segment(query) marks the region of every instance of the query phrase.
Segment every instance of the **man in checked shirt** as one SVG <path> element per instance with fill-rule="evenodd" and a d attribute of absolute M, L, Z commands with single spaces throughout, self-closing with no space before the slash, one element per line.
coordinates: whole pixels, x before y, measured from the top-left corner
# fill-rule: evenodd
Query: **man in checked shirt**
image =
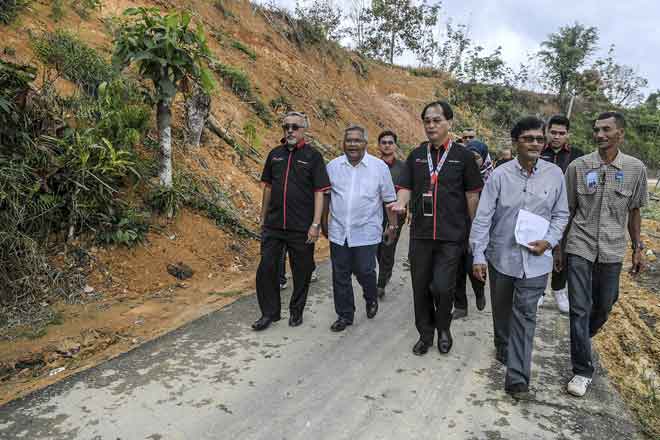
<path fill-rule="evenodd" d="M 641 222 L 640 208 L 648 203 L 647 175 L 644 163 L 618 150 L 624 141 L 625 123 L 624 116 L 617 112 L 607 112 L 599 115 L 593 125 L 593 138 L 599 150 L 575 160 L 570 164 L 566 173 L 567 194 L 571 220 L 567 229 L 566 244 L 570 314 L 571 357 L 574 376 L 566 387 L 570 394 L 580 397 L 585 394 L 592 380 L 594 370 L 591 351 L 591 339 L 605 323 L 619 293 L 619 279 L 626 246 L 626 224 L 631 239 L 632 257 L 632 273 L 638 273 L 642 267 L 642 244 L 640 240 Z"/>

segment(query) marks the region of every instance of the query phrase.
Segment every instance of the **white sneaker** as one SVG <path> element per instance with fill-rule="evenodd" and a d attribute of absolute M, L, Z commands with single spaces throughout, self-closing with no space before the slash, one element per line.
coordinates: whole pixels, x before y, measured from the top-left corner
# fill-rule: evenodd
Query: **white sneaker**
<path fill-rule="evenodd" d="M 537 305 L 537 313 L 543 304 L 544 302 L 544 295 L 542 295 L 539 299 Z"/>
<path fill-rule="evenodd" d="M 588 388 L 592 381 L 592 379 L 590 378 L 578 375 L 575 375 L 567 385 L 567 392 L 573 396 L 582 397 L 586 394 Z"/>
<path fill-rule="evenodd" d="M 287 288 L 288 286 L 288 281 L 284 281 L 283 283 L 280 283 L 280 290 L 283 290 Z"/>
<path fill-rule="evenodd" d="M 569 302 L 568 297 L 567 288 L 564 288 L 560 290 L 555 290 L 553 291 L 558 308 L 561 313 L 565 314 L 569 314 Z"/>
<path fill-rule="evenodd" d="M 310 280 L 311 283 L 316 282 L 319 280 L 318 273 L 316 268 L 312 273 Z"/>

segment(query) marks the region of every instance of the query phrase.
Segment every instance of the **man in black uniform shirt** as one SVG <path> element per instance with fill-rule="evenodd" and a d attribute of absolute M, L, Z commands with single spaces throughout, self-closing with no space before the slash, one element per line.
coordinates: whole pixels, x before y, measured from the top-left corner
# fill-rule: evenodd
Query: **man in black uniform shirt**
<path fill-rule="evenodd" d="M 583 152 L 569 144 L 569 138 L 570 122 L 564 115 L 554 115 L 549 120 L 547 126 L 547 143 L 539 158 L 553 163 L 560 167 L 565 174 L 569 164 L 577 158 L 583 156 Z M 554 269 L 552 273 L 551 285 L 558 309 L 562 313 L 569 314 L 569 304 L 567 288 L 567 271 L 565 262 L 557 261 L 565 258 L 566 253 L 554 251 L 555 265 Z M 544 296 L 539 299 L 539 307 L 543 302 Z M 562 246 L 561 242 L 558 246 Z"/>
<path fill-rule="evenodd" d="M 396 248 L 402 228 L 405 223 L 406 215 L 405 214 L 398 216 L 398 225 L 397 233 L 393 242 L 388 244 L 383 241 L 379 246 L 377 255 L 378 267 L 378 276 L 377 289 L 379 298 L 385 297 L 385 289 L 391 277 L 395 259 Z M 396 158 L 395 154 L 398 148 L 397 141 L 397 136 L 393 131 L 385 130 L 378 137 L 378 146 L 381 158 L 389 167 L 393 182 L 396 189 L 398 192 L 400 177 L 405 166 L 404 162 Z M 386 230 L 387 216 L 385 213 L 384 218 L 384 230 Z"/>
<path fill-rule="evenodd" d="M 415 323 L 421 339 L 413 347 L 413 354 L 424 355 L 433 343 L 436 329 L 438 333 L 438 348 L 441 353 L 448 353 L 454 343 L 450 332 L 451 316 L 455 292 L 457 267 L 460 261 L 468 231 L 466 217 L 474 218 L 478 203 L 478 193 L 483 185 L 479 169 L 472 155 L 462 145 L 452 142 L 449 136 L 453 113 L 450 105 L 444 101 L 436 101 L 427 105 L 422 112 L 421 116 L 428 141 L 423 143 L 409 154 L 401 178 L 397 201 L 388 207 L 398 213 L 404 213 L 409 201 L 412 215 L 410 256 L 415 317 Z"/>
<path fill-rule="evenodd" d="M 282 253 L 285 245 L 289 254 L 293 281 L 293 290 L 289 307 L 289 325 L 293 327 L 301 324 L 311 276 L 314 269 L 314 245 L 319 236 L 324 193 L 331 186 L 323 158 L 319 152 L 305 142 L 304 133 L 308 125 L 307 118 L 303 113 L 289 112 L 283 120 L 282 128 L 284 135 L 281 145 L 271 150 L 266 161 L 261 179 L 264 184 L 261 217 L 262 230 L 261 259 L 256 276 L 257 296 L 262 315 L 252 326 L 257 331 L 266 329 L 271 323 L 280 319 L 281 305 L 279 276 Z"/>

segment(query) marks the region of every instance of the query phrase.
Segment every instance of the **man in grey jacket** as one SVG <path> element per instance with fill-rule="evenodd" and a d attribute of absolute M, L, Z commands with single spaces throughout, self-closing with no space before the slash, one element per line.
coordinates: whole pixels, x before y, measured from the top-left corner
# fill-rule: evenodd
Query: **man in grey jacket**
<path fill-rule="evenodd" d="M 478 279 L 485 281 L 487 270 L 490 277 L 490 287 L 493 316 L 496 353 L 497 359 L 507 366 L 505 382 L 505 391 L 517 399 L 529 399 L 532 395 L 529 390 L 533 343 L 536 321 L 537 303 L 547 284 L 548 275 L 553 269 L 553 258 L 550 252 L 560 241 L 569 217 L 564 177 L 561 169 L 553 164 L 539 159 L 545 142 L 543 121 L 535 117 L 525 117 L 518 121 L 511 130 L 511 136 L 514 147 L 517 151 L 517 158 L 496 169 L 486 182 L 472 227 L 469 241 L 474 255 L 473 272 Z M 522 218 L 531 216 L 548 223 L 547 231 L 531 242 L 520 242 L 520 235 L 516 239 L 516 229 L 531 226 L 522 224 Z"/>

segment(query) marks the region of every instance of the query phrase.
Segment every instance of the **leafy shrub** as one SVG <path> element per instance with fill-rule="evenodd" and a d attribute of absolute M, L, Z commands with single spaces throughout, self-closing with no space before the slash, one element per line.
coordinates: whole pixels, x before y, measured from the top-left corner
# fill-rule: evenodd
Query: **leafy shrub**
<path fill-rule="evenodd" d="M 149 229 L 148 214 L 143 212 L 139 212 L 130 208 L 110 214 L 99 214 L 98 222 L 101 227 L 100 233 L 96 237 L 100 243 L 105 244 L 123 245 L 129 247 L 142 243 Z"/>
<path fill-rule="evenodd" d="M 257 56 L 254 50 L 248 47 L 240 41 L 236 40 L 235 39 L 232 43 L 232 47 L 242 52 L 248 56 L 248 57 L 254 61 L 256 61 Z"/>
<path fill-rule="evenodd" d="M 335 103 L 331 100 L 326 100 L 322 99 L 317 101 L 318 106 L 321 119 L 325 121 L 334 119 L 338 117 L 338 112 Z"/>
<path fill-rule="evenodd" d="M 276 98 L 272 99 L 269 103 L 272 110 L 276 112 L 288 112 L 293 109 L 292 105 L 286 96 L 281 95 Z"/>
<path fill-rule="evenodd" d="M 16 18 L 18 14 L 27 4 L 27 0 L 0 0 L 0 23 L 5 24 L 5 25 L 10 23 Z"/>
<path fill-rule="evenodd" d="M 64 7 L 64 0 L 53 0 L 51 4 L 51 12 L 50 16 L 53 20 L 53 21 L 57 22 L 59 21 L 66 15 Z"/>
<path fill-rule="evenodd" d="M 248 142 L 251 145 L 258 148 L 260 146 L 261 140 L 257 132 L 256 127 L 253 120 L 247 120 L 243 127 L 243 131 Z"/>
<path fill-rule="evenodd" d="M 88 46 L 70 32 L 60 29 L 52 33 L 46 32 L 40 37 L 33 39 L 32 44 L 34 51 L 41 61 L 52 66 L 67 79 L 76 83 L 88 94 L 94 94 L 97 87 L 100 83 L 109 81 L 116 75 L 109 64 L 92 48 Z"/>
<path fill-rule="evenodd" d="M 72 0 L 71 6 L 78 15 L 85 20 L 89 18 L 91 12 L 99 10 L 100 11 L 102 7 L 102 0 Z"/>
<path fill-rule="evenodd" d="M 215 64 L 215 71 L 227 82 L 233 93 L 242 100 L 250 105 L 257 115 L 267 126 L 271 126 L 272 120 L 270 112 L 266 106 L 255 94 L 249 79 L 246 73 L 240 69 L 228 65 L 220 64 Z"/>

